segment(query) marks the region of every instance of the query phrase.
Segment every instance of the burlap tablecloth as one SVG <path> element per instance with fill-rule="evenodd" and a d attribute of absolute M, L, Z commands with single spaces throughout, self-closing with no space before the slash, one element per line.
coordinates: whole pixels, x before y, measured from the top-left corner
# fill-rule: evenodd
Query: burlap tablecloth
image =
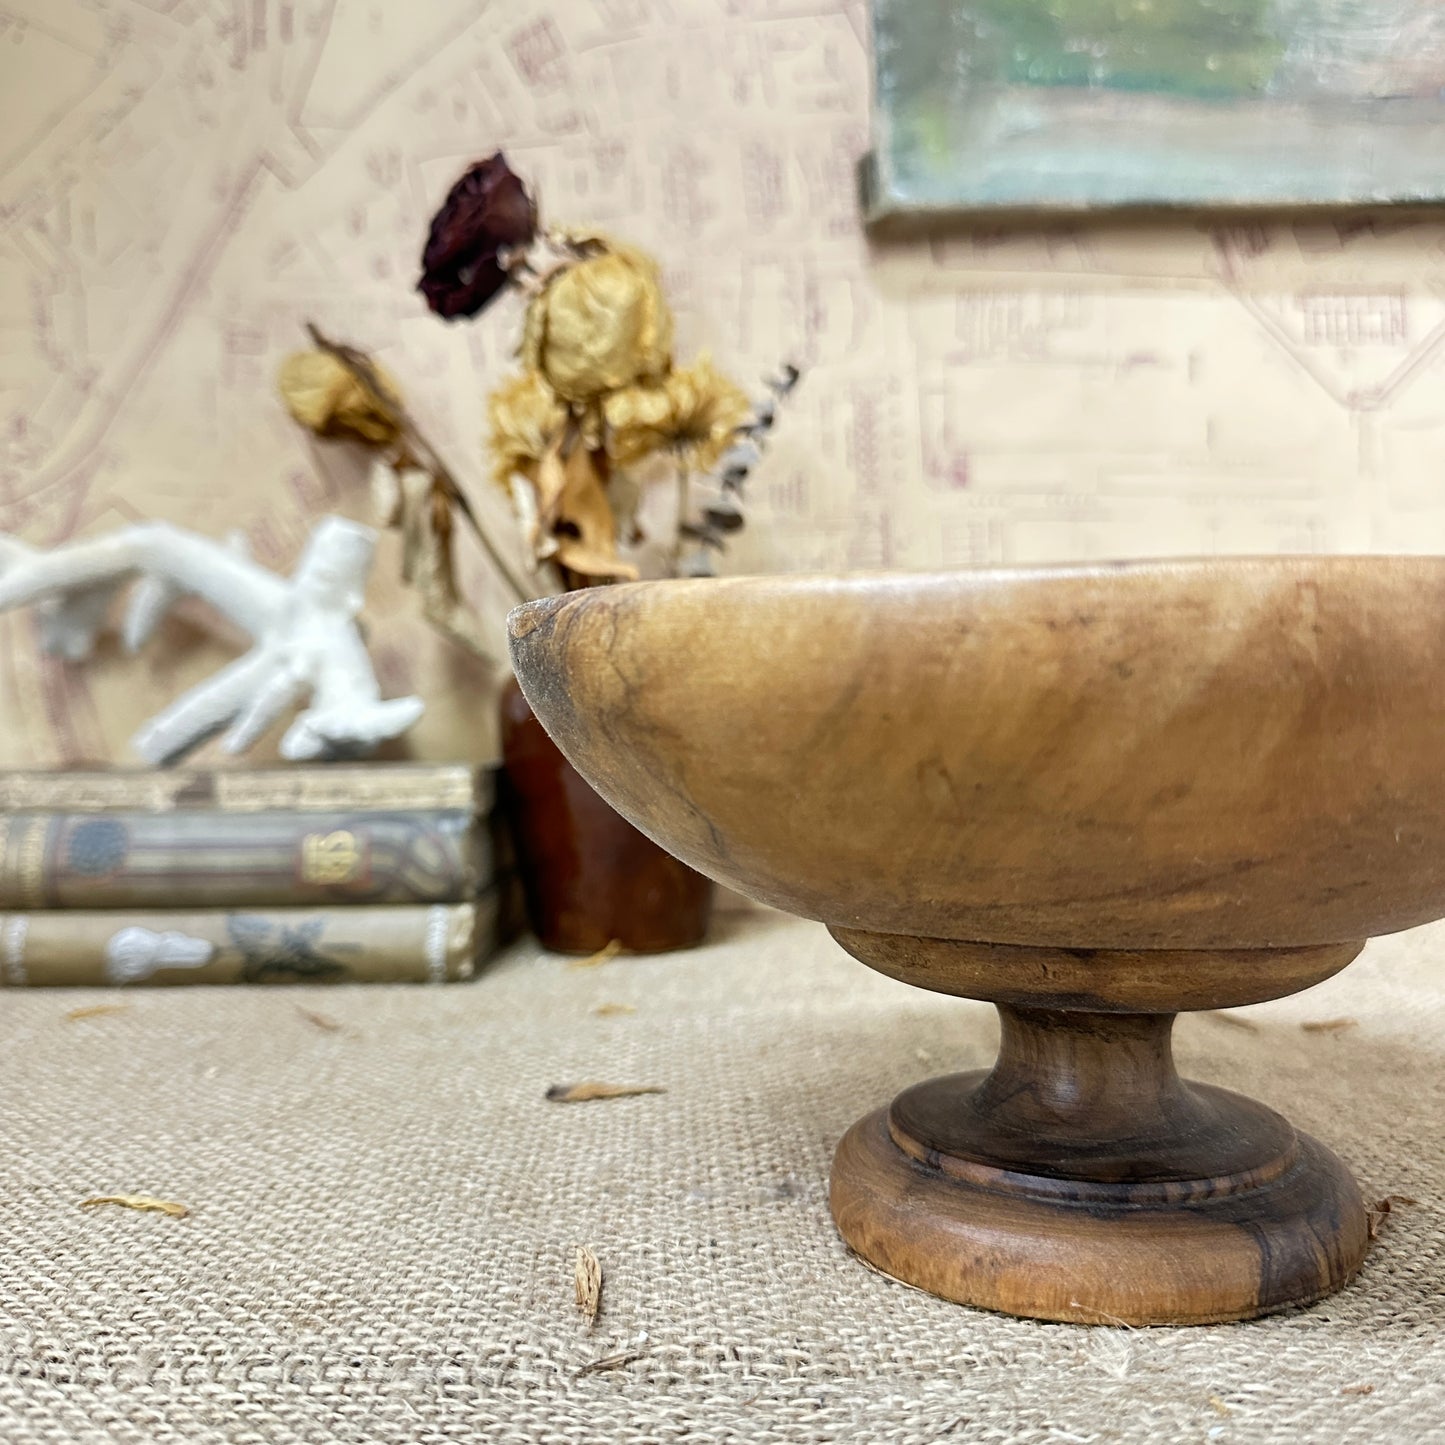
<path fill-rule="evenodd" d="M 923 1075 L 989 1060 L 995 1035 L 992 1009 L 892 984 L 845 957 L 816 925 L 747 914 L 724 919 L 714 942 L 690 954 L 580 968 L 522 946 L 469 985 L 263 991 L 228 988 L 130 992 L 126 1012 L 72 1020 L 66 1014 L 107 995 L 12 991 L 2 997 L 7 1132 L 0 1231 L 0 1441 L 30 1442 L 317 1442 L 848 1442 L 1361 1441 L 1445 1439 L 1445 1150 L 1440 1139 L 1445 1080 L 1440 927 L 1376 942 L 1346 974 L 1299 998 L 1242 1012 L 1251 1028 L 1206 1015 L 1181 1020 L 1176 1041 L 1185 1071 L 1273 1101 L 1351 1160 L 1369 1196 L 1401 1195 L 1357 1284 L 1317 1308 L 1240 1326 L 1139 1331 L 1042 1325 L 954 1307 L 874 1274 L 844 1251 L 826 1213 L 826 1174 L 836 1137 L 859 1114 Z M 573 1245 L 592 1246 L 607 1271 L 603 1315 L 589 1334 L 573 1305 Z M 661 1085 L 666 1093 L 569 1106 L 545 1101 L 548 1085 L 582 1080 Z M 150 1193 L 190 1205 L 187 1219 L 78 1204 L 108 1193 Z M 1354 1027 L 1310 1033 L 1300 1023 L 1341 1018 Z M 632 1362 L 589 1373 L 589 1362 L 631 1353 Z"/>

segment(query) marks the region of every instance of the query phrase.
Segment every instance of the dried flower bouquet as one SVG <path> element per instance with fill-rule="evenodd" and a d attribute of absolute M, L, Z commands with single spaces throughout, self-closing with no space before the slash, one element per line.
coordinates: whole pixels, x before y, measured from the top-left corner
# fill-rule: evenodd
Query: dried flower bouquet
<path fill-rule="evenodd" d="M 420 588 L 429 618 L 462 643 L 481 651 L 479 632 L 457 590 L 453 554 L 454 512 L 461 512 L 519 598 L 544 590 L 547 573 L 564 589 L 637 577 L 638 566 L 619 551 L 642 540 L 637 514 L 647 463 L 669 462 L 677 493 L 675 533 L 668 551 L 669 570 L 678 575 L 711 575 L 729 536 L 744 525 L 741 496 L 774 423 L 776 405 L 798 382 L 797 368 L 785 365 L 756 404 L 704 355 L 680 367 L 673 358 L 673 319 L 656 262 L 646 253 L 592 230 L 541 226 L 533 197 L 500 153 L 472 165 L 453 187 L 429 228 L 419 288 L 433 311 L 447 320 L 476 316 L 510 288 L 528 297 L 517 373 L 495 388 L 487 403 L 493 476 L 507 491 L 521 523 L 534 573 L 532 585 L 517 576 L 476 519 L 454 477 L 408 415 L 395 383 L 365 354 L 312 333 L 315 349 L 290 357 L 281 370 L 281 392 L 294 417 L 317 434 L 349 436 L 381 454 L 393 479 L 380 499 L 383 519 L 404 531 L 408 579 Z"/>

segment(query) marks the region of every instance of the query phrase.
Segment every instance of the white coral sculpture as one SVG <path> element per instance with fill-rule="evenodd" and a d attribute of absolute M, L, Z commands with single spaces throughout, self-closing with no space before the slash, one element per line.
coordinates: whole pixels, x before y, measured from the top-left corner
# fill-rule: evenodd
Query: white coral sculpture
<path fill-rule="evenodd" d="M 282 737 L 281 754 L 292 761 L 364 755 L 414 725 L 425 708 L 419 696 L 384 699 L 357 623 L 376 539 L 373 529 L 330 515 L 315 526 L 292 575 L 283 578 L 251 560 L 239 536 L 222 543 L 161 522 L 145 522 L 43 551 L 0 533 L 0 611 L 34 604 L 39 614 L 42 647 L 74 661 L 89 656 L 120 589 L 133 582 L 121 623 L 121 643 L 132 654 L 147 641 L 166 612 L 184 596 L 201 598 L 248 635 L 255 644 L 244 655 L 187 692 L 142 726 L 131 742 L 136 753 L 152 766 L 174 762 L 219 732 L 227 753 L 243 753 L 291 708 L 302 708 Z"/>

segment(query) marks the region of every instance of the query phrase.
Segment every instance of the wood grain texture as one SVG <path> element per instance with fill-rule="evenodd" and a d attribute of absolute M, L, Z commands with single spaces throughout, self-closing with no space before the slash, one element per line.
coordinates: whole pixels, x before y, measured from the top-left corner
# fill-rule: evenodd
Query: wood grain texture
<path fill-rule="evenodd" d="M 999 1003 L 1033 1003 L 1045 1006 L 1122 1012 L 1185 1011 L 1237 1007 L 1293 994 L 1333 976 L 1357 957 L 1364 944 L 1356 942 L 1277 949 L 1223 949 L 1213 950 L 1036 948 L 872 933 L 832 925 L 832 936 L 851 956 L 900 981 L 934 991 Z"/>
<path fill-rule="evenodd" d="M 1036 1318 L 1095 1324 L 1199 1324 L 1244 1319 L 1321 1299 L 1349 1282 L 1358 1269 L 1367 1245 L 1366 1217 L 1358 1189 L 1336 1157 L 1307 1136 L 1298 1136 L 1298 1152 L 1290 1168 L 1262 1188 L 1184 1207 L 1133 1202 L 1128 1186 L 1119 1186 L 1111 1200 L 1070 1205 L 1032 1196 L 1023 1187 L 1012 1193 L 976 1186 L 921 1166 L 897 1148 L 887 1130 L 887 1111 L 880 1110 L 857 1123 L 840 1143 L 833 1170 L 830 1205 L 848 1245 L 885 1273 L 957 1302 Z"/>
<path fill-rule="evenodd" d="M 1445 915 L 1445 627 L 1445 559 L 1300 557 L 1169 562 L 926 576 L 732 579 L 595 588 L 521 607 L 511 617 L 513 658 L 528 701 L 577 767 L 620 812 L 693 866 L 755 898 L 813 919 L 872 932 L 1068 948 L 1213 949 L 1348 943 Z"/>
<path fill-rule="evenodd" d="M 994 1070 L 934 1079 L 903 1092 L 889 1109 L 862 1120 L 841 1142 L 833 1166 L 831 1203 L 840 1231 L 852 1248 L 887 1273 L 954 1300 L 1041 1318 L 1140 1325 L 1241 1319 L 1320 1299 L 1354 1276 L 1368 1246 L 1367 1216 L 1359 1190 L 1339 1160 L 1267 1107 L 1224 1089 L 1186 1082 L 1176 1073 L 1170 1048 L 1171 1014 L 1122 1014 L 1001 1006 L 1001 1047 Z"/>
<path fill-rule="evenodd" d="M 1346 966 L 1368 937 L 1445 915 L 1445 628 L 1445 559 L 1310 557 L 1145 563 L 919 577 L 761 578 L 594 589 L 522 607 L 511 618 L 514 661 L 528 701 L 579 771 L 627 818 L 694 866 L 758 899 L 822 921 L 854 957 L 912 985 L 996 1002 L 1004 1023 L 994 1070 L 922 1083 L 850 1130 L 836 1154 L 831 1199 L 843 1238 L 880 1269 L 952 1299 L 1041 1318 L 1150 1324 L 1235 1320 L 1323 1297 L 1358 1270 L 1368 1240 L 1363 1200 L 1342 1163 L 1271 1110 L 1231 1092 L 1179 1080 L 1168 1045 L 1174 1012 L 1258 1002 L 1306 988 Z"/>

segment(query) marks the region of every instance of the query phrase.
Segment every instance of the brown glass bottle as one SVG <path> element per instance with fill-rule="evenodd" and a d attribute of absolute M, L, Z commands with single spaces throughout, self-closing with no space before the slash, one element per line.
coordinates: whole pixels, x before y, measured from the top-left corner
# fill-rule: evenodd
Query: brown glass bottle
<path fill-rule="evenodd" d="M 513 835 L 532 927 L 545 948 L 563 953 L 590 954 L 615 941 L 629 952 L 652 953 L 694 946 L 704 938 L 712 909 L 713 883 L 663 850 L 616 813 L 571 767 L 533 714 L 514 678 L 503 689 L 501 703 L 502 799 Z"/>

